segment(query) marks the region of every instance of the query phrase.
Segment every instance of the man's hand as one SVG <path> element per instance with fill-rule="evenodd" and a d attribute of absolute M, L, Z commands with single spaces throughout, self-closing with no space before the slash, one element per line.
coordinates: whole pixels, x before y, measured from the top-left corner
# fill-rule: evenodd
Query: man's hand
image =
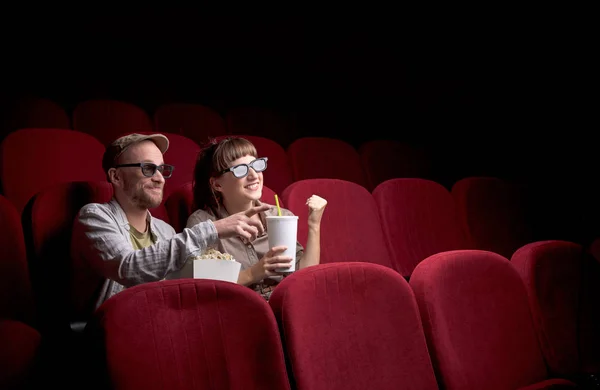
<path fill-rule="evenodd" d="M 269 205 L 263 204 L 263 205 L 254 207 L 246 211 L 237 213 L 225 218 L 213 222 L 218 233 L 219 238 L 225 238 L 239 236 L 248 240 L 251 241 L 255 240 L 257 236 L 264 234 L 264 228 L 260 220 L 252 218 L 255 214 L 271 209 Z"/>

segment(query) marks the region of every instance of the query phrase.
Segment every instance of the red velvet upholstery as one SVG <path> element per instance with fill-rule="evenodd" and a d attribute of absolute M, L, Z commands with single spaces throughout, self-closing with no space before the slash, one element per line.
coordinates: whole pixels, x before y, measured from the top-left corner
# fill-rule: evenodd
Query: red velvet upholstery
<path fill-rule="evenodd" d="M 147 112 L 141 108 L 134 104 L 117 100 L 103 99 L 94 99 L 81 102 L 76 106 L 72 114 L 73 129 L 89 134 L 97 138 L 103 145 L 107 145 L 124 133 L 147 132 L 153 131 L 153 125 Z"/>
<path fill-rule="evenodd" d="M 308 230 L 307 219 L 308 215 L 307 198 L 314 194 L 321 196 L 328 201 L 321 223 L 321 256 L 320 260 L 322 264 L 336 262 L 368 262 L 391 266 L 391 259 L 385 242 L 377 209 L 374 199 L 364 187 L 352 182 L 334 179 L 308 179 L 295 182 L 288 186 L 281 196 L 286 207 L 299 217 L 298 226 L 298 240 L 302 245 L 306 245 Z"/>
<path fill-rule="evenodd" d="M 289 363 L 290 373 L 298 390 L 395 389 L 437 389 L 436 382 L 414 296 L 407 282 L 395 271 L 377 264 L 357 262 L 325 264 L 302 269 L 284 279 L 273 292 L 269 302 L 277 318 Z"/>
<path fill-rule="evenodd" d="M 188 217 L 193 213 L 193 206 L 194 202 L 193 195 L 193 182 L 188 182 L 171 192 L 171 193 L 164 203 L 171 225 L 178 233 L 183 231 L 186 226 Z"/>
<path fill-rule="evenodd" d="M 3 194 L 14 203 L 20 213 L 31 197 L 41 190 L 56 183 L 76 181 L 96 181 L 107 180 L 101 164 L 105 148 L 100 142 L 91 135 L 76 131 L 63 129 L 29 128 L 19 130 L 10 134 L 3 140 L 0 151 L 2 160 L 1 164 L 2 172 L 0 177 L 3 187 Z"/>
<path fill-rule="evenodd" d="M 269 187 L 268 187 L 264 185 L 263 186 L 262 194 L 260 199 L 262 203 L 266 203 L 272 205 L 276 205 L 275 196 L 276 192 Z M 279 194 L 278 197 L 280 207 L 285 207 L 284 203 Z"/>
<path fill-rule="evenodd" d="M 0 257 L 0 318 L 8 318 L 21 321 L 33 326 L 36 318 L 31 285 L 24 238 L 21 219 L 14 205 L 0 194 L 0 226 L 2 226 L 2 234 L 0 234 L 0 247 L 2 251 Z"/>
<path fill-rule="evenodd" d="M 23 214 L 24 229 L 28 250 L 33 289 L 38 309 L 45 329 L 62 330 L 68 329 L 70 322 L 83 321 L 89 316 L 93 305 L 92 297 L 103 280 L 85 266 L 71 263 L 70 249 L 72 226 L 74 219 L 82 206 L 92 202 L 107 203 L 112 197 L 112 186 L 106 181 L 98 182 L 80 182 L 60 183 L 49 187 L 38 193 L 27 206 Z"/>
<path fill-rule="evenodd" d="M 600 238 L 595 238 L 589 246 L 588 251 L 592 256 L 593 258 L 594 259 L 600 263 Z"/>
<path fill-rule="evenodd" d="M 580 298 L 583 251 L 581 246 L 574 243 L 562 241 L 543 241 L 528 244 L 516 251 L 511 259 L 511 263 L 519 273 L 524 282 L 528 293 L 530 306 L 541 348 L 550 370 L 555 374 L 563 376 L 576 374 L 579 368 L 578 343 L 577 339 L 578 331 L 578 309 Z"/>
<path fill-rule="evenodd" d="M 409 277 L 417 264 L 428 256 L 444 251 L 469 248 L 468 242 L 460 223 L 452 197 L 446 188 L 435 182 L 428 180 L 416 178 L 398 178 L 389 180 L 377 186 L 372 193 L 377 205 L 386 242 L 392 255 L 393 267 L 405 277 Z"/>
<path fill-rule="evenodd" d="M 322 178 L 340 179 L 353 182 L 366 187 L 368 186 L 362 163 L 358 151 L 350 144 L 340 139 L 321 137 L 304 137 L 295 140 L 287 149 L 288 159 L 292 168 L 293 176 L 295 181 L 307 179 Z"/>
<path fill-rule="evenodd" d="M 535 388 L 544 388 L 552 383 L 538 384 L 549 378 L 537 338 L 528 301 L 527 292 L 520 276 L 508 259 L 491 252 L 475 250 L 460 250 L 440 253 L 429 257 L 417 265 L 410 280 L 419 308 L 431 356 L 441 388 L 450 389 L 517 389 L 536 384 Z"/>
<path fill-rule="evenodd" d="M 10 117 L 6 126 L 12 131 L 24 128 L 55 128 L 70 129 L 71 127 L 69 116 L 63 107 L 56 102 L 50 99 L 35 97 L 29 97 L 17 100 L 10 111 Z"/>
<path fill-rule="evenodd" d="M 90 327 L 90 335 L 97 329 L 101 333 L 105 350 L 109 377 L 114 388 L 123 389 L 229 389 L 233 390 L 272 389 L 289 389 L 282 347 L 276 321 L 268 304 L 251 289 L 234 283 L 201 279 L 181 279 L 144 284 L 132 287 L 110 298 L 97 311 Z"/>
<path fill-rule="evenodd" d="M 534 384 L 519 388 L 518 390 L 551 390 L 573 388 L 579 387 L 574 383 L 568 380 L 560 378 L 553 378 L 534 383 Z"/>
<path fill-rule="evenodd" d="M 151 214 L 154 218 L 157 218 L 162 220 L 170 224 L 171 223 L 170 218 L 167 211 L 164 198 L 163 199 L 163 203 L 161 204 L 157 207 L 149 210 Z"/>
<path fill-rule="evenodd" d="M 0 389 L 28 389 L 33 382 L 40 355 L 41 336 L 35 329 L 21 322 L 4 319 L 0 319 L 0 364 Z"/>
<path fill-rule="evenodd" d="M 518 248 L 532 241 L 530 229 L 526 221 L 524 206 L 518 188 L 510 182 L 495 177 L 468 177 L 457 181 L 453 186 L 451 192 L 456 202 L 457 210 L 465 231 L 475 248 L 495 252 L 509 259 Z"/>

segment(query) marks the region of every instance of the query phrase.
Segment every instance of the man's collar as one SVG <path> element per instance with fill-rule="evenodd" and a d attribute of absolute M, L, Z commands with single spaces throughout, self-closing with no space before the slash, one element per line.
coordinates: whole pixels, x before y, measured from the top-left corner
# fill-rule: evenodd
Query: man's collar
<path fill-rule="evenodd" d="M 120 225 L 125 227 L 129 230 L 129 222 L 127 218 L 126 214 L 122 207 L 114 196 L 109 203 L 113 207 L 115 211 L 115 215 L 117 216 L 117 220 Z M 150 228 L 153 238 L 156 238 L 154 226 L 153 218 L 149 210 L 147 210 L 146 220 Z"/>

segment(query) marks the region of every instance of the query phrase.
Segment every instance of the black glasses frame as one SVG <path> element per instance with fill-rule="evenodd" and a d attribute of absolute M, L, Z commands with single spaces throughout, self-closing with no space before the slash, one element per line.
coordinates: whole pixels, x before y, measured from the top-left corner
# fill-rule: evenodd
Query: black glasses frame
<path fill-rule="evenodd" d="M 171 177 L 173 172 L 175 168 L 173 165 L 165 164 L 158 165 L 151 163 L 131 163 L 129 164 L 123 164 L 115 165 L 114 168 L 127 167 L 140 167 L 143 175 L 146 177 L 152 177 L 158 170 L 165 179 Z M 170 169 L 170 174 L 165 176 L 164 172 L 165 168 Z M 153 169 L 152 170 L 151 174 L 147 174 L 145 170 L 149 168 Z"/>
<path fill-rule="evenodd" d="M 249 172 L 250 168 L 251 168 L 257 172 L 262 172 L 266 170 L 267 169 L 267 165 L 268 157 L 261 157 L 263 158 L 258 158 L 254 160 L 247 164 L 239 164 L 224 170 L 220 172 L 220 176 L 226 173 L 231 171 L 233 175 L 237 178 L 242 178 L 247 176 Z M 235 169 L 242 166 L 246 166 L 246 172 L 245 174 L 241 176 L 237 176 L 234 172 Z M 264 161 L 265 165 L 264 169 L 260 170 L 255 169 L 254 164 L 258 161 Z"/>

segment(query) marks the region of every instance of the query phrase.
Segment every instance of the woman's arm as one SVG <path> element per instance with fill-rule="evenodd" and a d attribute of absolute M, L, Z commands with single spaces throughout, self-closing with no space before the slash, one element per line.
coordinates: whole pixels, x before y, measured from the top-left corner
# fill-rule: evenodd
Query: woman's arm
<path fill-rule="evenodd" d="M 306 246 L 304 253 L 299 263 L 299 267 L 300 269 L 319 264 L 320 262 L 320 226 L 321 220 L 327 201 L 317 195 L 313 195 L 309 198 L 308 198 L 306 203 L 309 208 L 308 221 L 308 232 Z"/>

